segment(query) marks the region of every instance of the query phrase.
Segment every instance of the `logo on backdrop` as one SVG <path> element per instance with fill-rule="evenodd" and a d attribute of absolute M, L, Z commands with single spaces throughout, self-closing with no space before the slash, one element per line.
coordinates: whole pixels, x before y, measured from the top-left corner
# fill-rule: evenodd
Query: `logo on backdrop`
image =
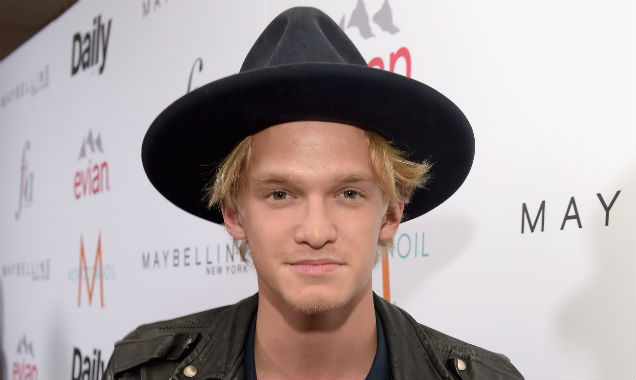
<path fill-rule="evenodd" d="M 72 44 L 71 76 L 75 75 L 80 71 L 84 71 L 93 67 L 98 68 L 98 73 L 102 74 L 105 66 L 108 49 L 108 45 L 110 40 L 112 19 L 110 19 L 104 24 L 101 14 L 93 18 L 93 22 L 92 29 L 84 33 L 77 32 L 73 35 Z"/>
<path fill-rule="evenodd" d="M 2 265 L 2 275 L 4 278 L 11 277 L 30 277 L 32 281 L 44 281 L 50 279 L 50 259 L 46 259 L 44 260 L 28 262 L 25 261 Z"/>
<path fill-rule="evenodd" d="M 382 251 L 382 268 L 383 298 L 390 302 L 391 301 L 390 290 L 389 259 L 408 260 L 415 260 L 428 257 L 429 253 L 425 248 L 425 233 L 423 232 L 418 233 L 402 233 L 394 239 L 395 245 L 393 248 L 388 249 L 384 248 Z"/>
<path fill-rule="evenodd" d="M 18 343 L 16 351 L 16 360 L 13 362 L 11 372 L 11 378 L 17 380 L 38 380 L 38 371 L 34 353 L 32 341 L 28 340 L 25 334 L 24 334 Z"/>
<path fill-rule="evenodd" d="M 98 234 L 94 256 L 89 255 L 91 245 L 85 243 L 84 236 L 80 234 L 79 266 L 69 271 L 68 277 L 70 281 L 77 281 L 78 287 L 77 306 L 81 307 L 82 301 L 87 299 L 89 307 L 93 305 L 93 295 L 94 297 L 96 284 L 99 288 L 100 308 L 105 308 L 104 295 L 104 281 L 116 279 L 115 272 L 115 268 L 111 265 L 103 265 L 102 241 L 101 230 Z M 94 257 L 93 266 L 88 266 L 91 257 Z M 85 289 L 86 296 L 82 297 L 82 289 Z"/>
<path fill-rule="evenodd" d="M 18 220 L 23 209 L 31 205 L 33 201 L 33 184 L 34 176 L 33 172 L 29 171 L 28 151 L 30 150 L 30 142 L 27 140 L 23 146 L 21 162 L 20 173 L 19 198 L 18 203 L 18 208 L 15 214 L 15 219 Z"/>
<path fill-rule="evenodd" d="M 521 209 L 521 234 L 525 233 L 528 228 L 532 234 L 540 226 L 540 232 L 544 232 L 545 227 L 546 201 L 542 200 L 538 206 L 530 207 L 524 202 Z M 573 195 L 567 204 L 563 218 L 559 218 L 560 226 L 560 231 L 569 228 L 583 228 L 583 224 L 580 216 L 575 197 Z M 617 190 L 610 199 L 599 192 L 596 195 L 600 204 L 600 210 L 604 215 L 604 225 L 609 227 L 610 221 L 610 213 L 622 190 Z M 537 210 L 536 215 L 530 210 Z"/>
<path fill-rule="evenodd" d="M 390 249 L 389 252 L 391 258 L 408 259 L 413 259 L 423 257 L 428 257 L 429 255 L 425 249 L 425 233 L 423 232 L 415 233 L 410 234 L 406 233 L 401 233 L 395 240 L 395 247 Z"/>
<path fill-rule="evenodd" d="M 203 62 L 202 58 L 198 57 L 194 62 L 191 68 L 188 81 L 187 91 L 186 94 L 199 87 L 192 88 L 192 80 L 195 73 L 196 72 L 201 72 L 203 68 Z"/>
<path fill-rule="evenodd" d="M 346 23 L 346 18 L 344 14 L 340 19 L 339 26 L 344 30 L 353 27 L 357 28 L 362 38 L 367 39 L 375 36 L 372 30 L 371 21 L 382 31 L 392 34 L 396 34 L 401 30 L 394 24 L 392 10 L 388 1 L 389 0 L 385 0 L 380 8 L 376 11 L 371 19 L 370 19 L 364 0 L 358 0 L 355 8 L 350 15 L 348 23 Z"/>
<path fill-rule="evenodd" d="M 100 157 L 104 152 L 101 135 L 94 136 L 92 130 L 89 130 L 88 135 L 83 139 L 80 150 L 78 160 L 86 163 L 86 166 L 77 170 L 75 174 L 73 184 L 74 195 L 75 199 L 79 200 L 88 196 L 94 196 L 110 190 L 109 179 L 109 171 L 108 162 L 104 159 L 103 161 Z"/>
<path fill-rule="evenodd" d="M 240 256 L 233 244 L 229 243 L 223 245 L 219 243 L 215 245 L 200 245 L 186 246 L 175 248 L 167 248 L 144 251 L 141 255 L 141 268 L 144 270 L 196 270 L 208 276 L 216 276 L 239 275 L 248 273 L 249 268 L 247 264 L 241 261 Z"/>
<path fill-rule="evenodd" d="M 345 31 L 351 28 L 356 28 L 363 39 L 367 40 L 387 33 L 391 35 L 397 34 L 400 30 L 395 24 L 391 7 L 388 0 L 384 0 L 381 7 L 370 17 L 365 4 L 364 0 L 358 0 L 356 6 L 346 22 L 346 15 L 343 15 L 340 20 L 339 25 Z M 385 60 L 381 57 L 374 57 L 367 62 L 370 67 L 376 67 L 380 69 L 387 69 L 392 72 L 396 72 L 396 67 L 399 61 L 403 61 L 405 66 L 404 76 L 411 77 L 411 55 L 409 50 L 406 46 L 402 46 L 388 53 L 388 68 L 385 64 Z M 374 33 L 374 29 L 378 30 Z"/>
<path fill-rule="evenodd" d="M 167 4 L 169 0 L 141 0 L 142 10 L 142 17 L 145 17 L 156 12 L 160 9 L 162 4 Z"/>
<path fill-rule="evenodd" d="M 42 90 L 48 87 L 50 82 L 49 65 L 47 64 L 38 71 L 25 79 L 10 87 L 9 90 L 0 97 L 0 107 L 3 108 L 27 95 L 34 96 Z"/>
<path fill-rule="evenodd" d="M 71 380 L 96 380 L 100 379 L 105 368 L 104 361 L 102 358 L 101 349 L 95 348 L 87 353 L 82 351 L 80 348 L 74 346 L 72 355 L 71 374 Z"/>

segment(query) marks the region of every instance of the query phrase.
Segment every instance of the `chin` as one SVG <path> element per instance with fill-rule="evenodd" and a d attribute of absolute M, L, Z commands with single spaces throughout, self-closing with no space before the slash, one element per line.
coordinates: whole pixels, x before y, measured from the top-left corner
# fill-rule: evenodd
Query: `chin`
<path fill-rule="evenodd" d="M 331 312 L 342 308 L 347 304 L 346 299 L 342 295 L 330 294 L 324 292 L 312 291 L 305 292 L 301 291 L 288 298 L 287 303 L 291 306 L 294 311 L 308 315 L 316 315 Z"/>

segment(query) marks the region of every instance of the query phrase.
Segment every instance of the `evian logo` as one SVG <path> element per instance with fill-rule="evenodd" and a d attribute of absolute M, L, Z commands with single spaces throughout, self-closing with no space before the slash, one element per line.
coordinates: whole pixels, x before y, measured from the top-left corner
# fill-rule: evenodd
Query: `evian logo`
<path fill-rule="evenodd" d="M 358 0 L 355 8 L 352 12 L 348 22 L 346 22 L 346 18 L 343 14 L 339 24 L 342 29 L 346 30 L 353 27 L 357 28 L 361 37 L 366 40 L 377 35 L 373 33 L 372 24 L 376 25 L 381 32 L 385 32 L 394 35 L 401 30 L 394 24 L 393 13 L 388 0 L 384 0 L 381 7 L 370 18 L 363 0 Z M 402 46 L 388 53 L 388 65 L 385 65 L 385 60 L 381 57 L 372 57 L 367 64 L 371 67 L 376 67 L 380 69 L 386 69 L 392 72 L 396 72 L 396 67 L 399 62 L 403 61 L 404 65 L 404 70 L 403 74 L 408 77 L 411 77 L 411 68 L 412 64 L 410 51 L 406 46 Z"/>
<path fill-rule="evenodd" d="M 358 0 L 355 8 L 352 12 L 348 23 L 345 22 L 345 15 L 343 15 L 338 25 L 344 30 L 347 28 L 356 27 L 363 39 L 368 39 L 375 36 L 372 30 L 369 16 L 365 4 L 362 0 Z M 372 20 L 381 30 L 393 34 L 399 33 L 399 28 L 394 24 L 392 10 L 388 1 L 389 0 L 384 0 L 382 6 L 373 15 Z"/>
<path fill-rule="evenodd" d="M 102 144 L 102 139 L 99 133 L 95 138 L 91 129 L 89 130 L 88 135 L 83 139 L 78 159 L 83 162 L 87 162 L 86 166 L 76 171 L 73 182 L 74 186 L 74 197 L 78 200 L 84 197 L 96 195 L 104 192 L 110 190 L 109 181 L 109 169 L 107 161 L 98 159 L 94 160 L 95 156 L 105 153 Z"/>
<path fill-rule="evenodd" d="M 77 32 L 73 35 L 72 48 L 71 77 L 77 74 L 80 70 L 84 71 L 94 66 L 99 65 L 99 74 L 102 74 L 105 65 L 111 29 L 112 19 L 109 19 L 105 25 L 102 21 L 102 16 L 98 14 L 93 20 L 92 30 L 84 33 Z"/>
<path fill-rule="evenodd" d="M 20 181 L 19 196 L 18 209 L 15 213 L 15 220 L 19 219 L 22 210 L 30 205 L 33 201 L 33 179 L 34 177 L 33 172 L 29 172 L 29 162 L 27 157 L 27 153 L 30 149 L 30 142 L 27 140 L 23 146 L 20 173 Z"/>
<path fill-rule="evenodd" d="M 11 373 L 12 373 L 11 378 L 17 380 L 38 380 L 38 371 L 37 366 L 34 362 L 35 357 L 32 342 L 27 340 L 26 335 L 23 335 L 18 344 L 16 351 L 18 358 L 13 363 Z"/>

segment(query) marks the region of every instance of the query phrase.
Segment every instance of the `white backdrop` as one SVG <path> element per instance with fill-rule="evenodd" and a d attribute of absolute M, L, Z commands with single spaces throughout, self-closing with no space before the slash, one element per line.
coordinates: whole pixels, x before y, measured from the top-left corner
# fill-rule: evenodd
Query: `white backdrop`
<path fill-rule="evenodd" d="M 400 227 L 397 247 L 388 260 L 388 282 L 379 263 L 374 274 L 374 288 L 411 313 L 420 322 L 474 344 L 506 354 L 528 379 L 599 379 L 636 377 L 636 109 L 636 9 L 633 1 L 496 1 L 449 1 L 346 0 L 302 2 L 320 7 L 340 24 L 372 65 L 414 77 L 450 97 L 466 114 L 476 132 L 476 164 L 463 187 L 441 207 Z M 82 0 L 0 63 L 0 337 L 0 377 L 5 378 L 98 378 L 117 340 L 138 325 L 234 302 L 256 291 L 254 269 L 239 262 L 223 229 L 179 210 L 159 195 L 147 181 L 140 160 L 140 145 L 146 129 L 161 110 L 189 89 L 237 71 L 253 42 L 273 16 L 300 1 L 253 1 Z M 85 68 L 81 68 L 80 51 L 85 51 Z"/>

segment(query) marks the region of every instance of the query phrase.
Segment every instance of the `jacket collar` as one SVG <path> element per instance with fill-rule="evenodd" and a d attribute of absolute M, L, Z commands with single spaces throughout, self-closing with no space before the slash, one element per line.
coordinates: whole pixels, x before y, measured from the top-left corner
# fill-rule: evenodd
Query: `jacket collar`
<path fill-rule="evenodd" d="M 226 307 L 214 320 L 210 321 L 210 328 L 204 335 L 199 345 L 192 353 L 193 360 L 189 362 L 199 369 L 199 378 L 210 379 L 241 379 L 245 377 L 244 364 L 245 344 L 251 318 L 257 309 L 258 301 L 258 293 L 233 305 Z M 417 323 L 408 313 L 384 300 L 374 293 L 374 306 L 383 323 L 385 338 L 388 349 L 393 378 L 451 378 L 435 353 L 428 338 L 418 332 Z"/>
<path fill-rule="evenodd" d="M 390 358 L 393 379 L 422 378 L 452 378 L 435 352 L 428 337 L 421 334 L 417 323 L 408 313 L 380 297 L 374 293 L 374 302 L 375 308 L 383 323 L 385 336 Z"/>
<path fill-rule="evenodd" d="M 241 379 L 245 378 L 244 369 L 244 362 L 245 344 L 251 319 L 257 309 L 258 301 L 258 293 L 233 305 L 226 307 L 210 325 L 210 329 L 206 332 L 200 345 L 202 349 L 196 356 L 192 364 L 196 366 L 199 370 L 198 378 L 211 379 Z"/>

